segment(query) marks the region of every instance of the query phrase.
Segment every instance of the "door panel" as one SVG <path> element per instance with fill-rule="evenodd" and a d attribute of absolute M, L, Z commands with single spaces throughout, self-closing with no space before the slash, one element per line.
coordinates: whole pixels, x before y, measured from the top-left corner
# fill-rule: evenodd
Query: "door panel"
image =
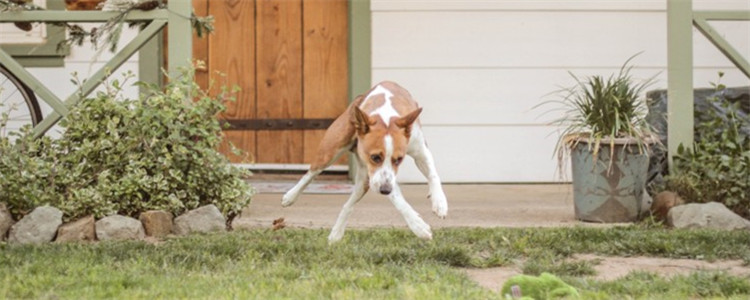
<path fill-rule="evenodd" d="M 241 88 L 236 101 L 228 103 L 228 110 L 220 118 L 231 121 L 290 119 L 334 119 L 346 109 L 348 90 L 348 4 L 346 0 L 314 0 L 310 1 L 294 0 L 193 0 L 197 15 L 204 11 L 213 16 L 215 31 L 206 39 L 195 41 L 194 54 L 196 58 L 206 57 L 207 72 L 197 72 L 196 78 L 201 86 L 210 86 L 209 77 L 214 80 L 212 94 L 218 93 L 217 86 L 236 85 Z M 254 163 L 290 164 L 311 163 L 324 130 L 303 129 L 281 130 L 224 130 L 226 140 L 249 154 Z M 241 162 L 242 158 L 230 154 L 225 144 L 221 149 L 233 162 Z M 224 73 L 225 77 L 216 76 L 217 72 Z"/>
<path fill-rule="evenodd" d="M 348 103 L 347 99 L 348 79 L 348 60 L 343 58 L 347 58 L 347 30 L 348 26 L 347 15 L 347 2 L 340 1 L 312 0 L 304 2 L 303 30 L 303 39 L 304 49 L 303 54 L 304 106 L 303 114 L 305 118 L 335 118 L 345 110 Z M 304 160 L 309 163 L 314 159 L 317 153 L 317 146 L 322 138 L 325 130 L 305 130 L 304 135 Z M 340 164 L 347 163 L 344 157 Z"/>
<path fill-rule="evenodd" d="M 259 2 L 257 18 L 258 30 L 257 46 L 258 54 L 257 58 L 258 118 L 266 119 L 287 118 L 302 118 L 302 65 L 301 18 L 302 11 L 301 0 L 271 0 Z M 258 130 L 257 135 L 258 144 L 263 146 L 257 147 L 257 161 L 265 163 L 301 163 L 303 158 L 303 134 L 301 130 Z"/>

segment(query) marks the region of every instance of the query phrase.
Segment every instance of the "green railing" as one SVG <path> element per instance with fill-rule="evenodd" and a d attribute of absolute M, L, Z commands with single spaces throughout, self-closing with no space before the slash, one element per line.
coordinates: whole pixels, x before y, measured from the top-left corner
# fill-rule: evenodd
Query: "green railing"
<path fill-rule="evenodd" d="M 71 107 L 75 106 L 81 99 L 90 93 L 115 70 L 141 49 L 145 49 L 140 53 L 140 80 L 147 81 L 159 81 L 161 69 L 160 40 L 155 38 L 165 26 L 169 26 L 168 44 L 175 46 L 168 47 L 169 76 L 178 76 L 178 70 L 182 67 L 189 65 L 192 57 L 192 31 L 190 18 L 192 10 L 192 1 L 188 0 L 170 1 L 166 9 L 156 9 L 149 11 L 131 11 L 124 20 L 131 21 L 148 21 L 149 23 L 136 37 L 125 45 L 100 69 L 84 81 L 81 88 L 63 100 L 57 97 L 49 88 L 45 86 L 8 53 L 0 47 L 0 62 L 9 70 L 28 86 L 45 102 L 53 109 L 52 113 L 44 117 L 42 121 L 34 128 L 34 134 L 38 137 L 42 135 L 55 125 L 60 119 L 68 114 Z M 68 22 L 91 23 L 105 22 L 116 16 L 118 12 L 84 11 L 68 11 L 43 10 L 39 11 L 13 11 L 0 13 L 0 23 L 13 22 Z"/>
<path fill-rule="evenodd" d="M 707 21 L 713 20 L 730 21 L 750 21 L 750 11 L 693 11 L 692 0 L 667 0 L 668 35 L 668 105 L 667 109 L 668 137 L 668 154 L 670 167 L 672 164 L 672 158 L 680 144 L 688 146 L 693 145 L 694 126 L 693 87 L 693 35 L 692 30 L 694 26 L 725 55 L 742 72 L 750 79 L 750 65 L 747 60 L 718 33 Z"/>

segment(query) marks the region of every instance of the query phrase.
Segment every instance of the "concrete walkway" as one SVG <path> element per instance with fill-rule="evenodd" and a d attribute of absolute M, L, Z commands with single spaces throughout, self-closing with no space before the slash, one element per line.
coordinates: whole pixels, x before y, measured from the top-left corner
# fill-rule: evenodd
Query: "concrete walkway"
<path fill-rule="evenodd" d="M 428 191 L 427 186 L 422 184 L 402 184 L 401 188 L 407 200 L 433 228 L 450 227 L 539 227 L 570 226 L 584 223 L 575 220 L 571 185 L 565 184 L 453 184 L 443 185 L 448 198 L 449 210 L 447 219 L 439 219 L 431 212 L 431 205 L 426 196 Z M 261 193 L 255 196 L 250 206 L 242 214 L 243 224 L 262 227 L 270 227 L 274 219 L 284 218 L 287 226 L 310 228 L 331 228 L 349 194 L 302 194 L 299 199 L 293 206 L 286 208 L 280 207 L 282 193 Z M 406 223 L 386 197 L 370 191 L 355 207 L 348 223 L 348 228 L 393 227 L 406 227 Z"/>

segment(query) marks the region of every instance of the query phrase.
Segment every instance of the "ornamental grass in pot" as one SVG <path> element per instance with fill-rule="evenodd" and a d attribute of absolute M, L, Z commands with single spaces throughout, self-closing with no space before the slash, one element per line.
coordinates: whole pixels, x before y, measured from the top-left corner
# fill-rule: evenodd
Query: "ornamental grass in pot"
<path fill-rule="evenodd" d="M 597 75 L 581 78 L 571 74 L 577 83 L 573 86 L 556 92 L 560 99 L 548 101 L 563 106 L 563 116 L 551 123 L 563 128 L 555 150 L 560 171 L 565 172 L 565 161 L 570 157 L 574 194 L 575 218 L 585 221 L 610 223 L 615 222 L 632 222 L 641 218 L 642 202 L 646 184 L 650 149 L 658 140 L 645 119 L 647 112 L 645 100 L 641 95 L 653 82 L 653 77 L 645 80 L 637 81 L 630 76 L 631 68 L 628 64 L 634 57 L 630 57 L 617 74 L 606 77 Z"/>

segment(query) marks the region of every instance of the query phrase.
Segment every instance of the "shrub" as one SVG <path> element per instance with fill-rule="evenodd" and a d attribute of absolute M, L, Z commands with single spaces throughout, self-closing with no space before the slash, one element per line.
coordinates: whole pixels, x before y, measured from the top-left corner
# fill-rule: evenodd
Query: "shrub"
<path fill-rule="evenodd" d="M 674 191 L 681 195 L 688 202 L 721 202 L 736 213 L 746 218 L 750 217 L 750 138 L 745 130 L 750 124 L 750 118 L 741 110 L 739 101 L 733 103 L 727 100 L 715 97 L 707 100 L 719 110 L 710 109 L 695 112 L 699 120 L 709 120 L 696 124 L 696 141 L 691 149 L 680 144 L 677 154 L 673 157 L 674 165 L 672 172 L 666 179 L 666 189 Z M 719 92 L 725 87 L 720 84 L 713 84 Z"/>
<path fill-rule="evenodd" d="M 253 190 L 243 179 L 250 173 L 232 165 L 216 150 L 222 139 L 221 128 L 216 115 L 225 109 L 223 102 L 230 99 L 231 92 L 225 89 L 215 97 L 211 97 L 193 82 L 193 70 L 188 70 L 177 80 L 171 81 L 163 90 L 152 86 L 148 87 L 149 93 L 135 100 L 117 98 L 122 85 L 116 80 L 107 85 L 108 90 L 80 102 L 59 124 L 66 129 L 59 139 L 42 138 L 34 140 L 28 127 L 11 137 L 0 137 L 0 202 L 6 202 L 12 214 L 18 218 L 39 205 L 49 204 L 61 208 L 67 221 L 90 214 L 99 217 L 117 213 L 136 217 L 141 212 L 152 209 L 163 209 L 176 215 L 203 205 L 214 204 L 226 215 L 232 217 L 249 204 Z"/>

